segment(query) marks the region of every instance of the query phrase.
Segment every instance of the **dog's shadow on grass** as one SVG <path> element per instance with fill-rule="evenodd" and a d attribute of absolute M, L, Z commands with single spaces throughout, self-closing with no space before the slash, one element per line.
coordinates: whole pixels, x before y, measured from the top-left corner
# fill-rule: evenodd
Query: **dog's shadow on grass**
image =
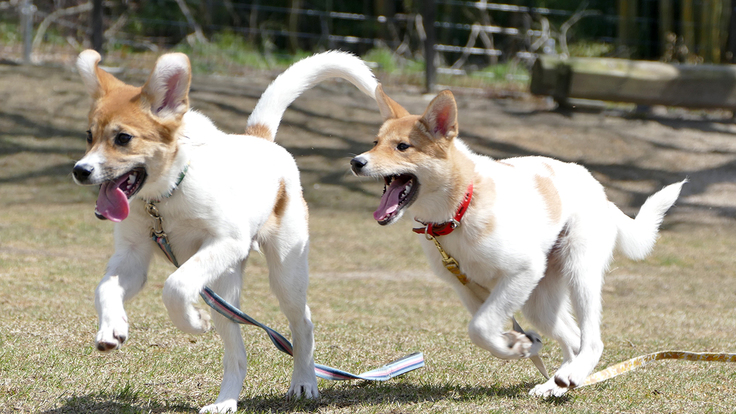
<path fill-rule="evenodd" d="M 394 383 L 390 384 L 364 382 L 356 384 L 333 384 L 323 387 L 318 400 L 305 400 L 287 401 L 283 395 L 260 396 L 240 399 L 238 403 L 238 411 L 280 413 L 303 412 L 318 412 L 326 408 L 339 409 L 359 405 L 370 405 L 432 403 L 445 401 L 454 403 L 473 402 L 481 402 L 490 398 L 533 398 L 527 396 L 528 390 L 535 384 L 530 382 L 517 384 L 505 387 L 492 385 L 488 386 L 462 386 L 450 384 L 437 385 L 429 384 Z M 45 414 L 88 413 L 162 413 L 166 412 L 197 413 L 199 408 L 187 402 L 166 401 L 116 393 L 103 393 L 69 397 L 61 407 L 42 412 Z M 549 404 L 557 406 L 564 405 L 569 401 L 569 396 L 544 400 Z"/>
<path fill-rule="evenodd" d="M 60 407 L 42 412 L 42 414 L 68 414 L 91 413 L 123 414 L 138 413 L 197 413 L 200 408 L 187 403 L 167 402 L 148 399 L 120 399 L 117 395 L 101 393 L 68 398 L 64 404 Z"/>
<path fill-rule="evenodd" d="M 369 382 L 365 382 L 352 385 L 336 384 L 323 387 L 320 392 L 320 398 L 315 401 L 286 401 L 283 396 L 261 397 L 241 399 L 238 404 L 238 410 L 243 410 L 247 412 L 273 412 L 277 413 L 298 412 L 318 412 L 324 409 L 346 408 L 357 405 L 410 404 L 447 401 L 455 403 L 472 402 L 481 402 L 489 398 L 533 398 L 527 396 L 528 392 L 535 384 L 530 382 L 517 384 L 505 387 L 492 385 L 488 386 L 462 386 L 451 384 L 445 384 L 441 385 L 431 384 L 424 385 L 407 383 L 395 383 L 389 384 Z M 544 400 L 555 405 L 564 405 L 569 399 L 565 397 Z"/>

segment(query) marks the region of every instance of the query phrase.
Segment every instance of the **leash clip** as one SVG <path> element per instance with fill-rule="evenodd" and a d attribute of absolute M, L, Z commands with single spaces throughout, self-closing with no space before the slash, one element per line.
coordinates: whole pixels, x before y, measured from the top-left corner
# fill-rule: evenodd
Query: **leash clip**
<path fill-rule="evenodd" d="M 460 268 L 459 263 L 456 259 L 447 253 L 442 247 L 436 237 L 427 232 L 425 235 L 426 239 L 432 241 L 435 245 L 437 249 L 441 256 L 443 266 L 456 277 L 461 284 L 466 285 L 468 282 L 467 276 L 461 272 Z"/>
<path fill-rule="evenodd" d="M 156 205 L 149 201 L 146 204 L 146 211 L 154 220 L 154 224 L 151 230 L 151 236 L 165 236 L 165 233 L 163 229 L 163 218 L 161 217 Z"/>

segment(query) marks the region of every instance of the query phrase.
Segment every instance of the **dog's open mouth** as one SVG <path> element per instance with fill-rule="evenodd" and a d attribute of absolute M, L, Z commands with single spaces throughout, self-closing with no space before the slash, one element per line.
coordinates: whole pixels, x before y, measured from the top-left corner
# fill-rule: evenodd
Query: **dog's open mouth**
<path fill-rule="evenodd" d="M 416 177 L 410 174 L 402 174 L 383 177 L 385 181 L 385 186 L 379 207 L 374 213 L 374 218 L 379 224 L 384 225 L 388 224 L 400 217 L 402 210 L 410 205 L 416 197 L 419 188 L 419 184 Z"/>
<path fill-rule="evenodd" d="M 145 181 L 147 174 L 144 168 L 136 168 L 115 179 L 103 183 L 100 188 L 95 211 L 96 216 L 100 219 L 108 219 L 114 222 L 119 222 L 127 218 L 129 211 L 129 199 L 139 191 Z"/>

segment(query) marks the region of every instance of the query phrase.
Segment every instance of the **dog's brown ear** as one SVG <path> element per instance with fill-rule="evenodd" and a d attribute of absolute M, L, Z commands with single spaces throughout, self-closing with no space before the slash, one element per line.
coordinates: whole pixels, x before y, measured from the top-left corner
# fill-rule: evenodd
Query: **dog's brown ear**
<path fill-rule="evenodd" d="M 379 83 L 376 88 L 375 93 L 375 97 L 381 114 L 385 120 L 399 118 L 410 115 L 409 112 L 383 92 L 382 85 Z"/>
<path fill-rule="evenodd" d="M 93 99 L 99 98 L 112 88 L 122 85 L 123 83 L 107 72 L 98 67 L 101 57 L 99 53 L 92 49 L 81 52 L 78 58 L 76 64 L 78 70 L 86 87 L 88 92 Z"/>
<path fill-rule="evenodd" d="M 161 118 L 180 117 L 189 109 L 188 96 L 191 80 L 191 72 L 189 58 L 180 52 L 162 55 L 157 61 L 155 67 L 143 88 L 143 94 L 151 106 L 151 112 Z"/>
<path fill-rule="evenodd" d="M 437 95 L 430 103 L 422 116 L 421 120 L 425 123 L 429 131 L 435 138 L 440 138 L 452 139 L 458 135 L 457 108 L 453 94 L 448 90 L 444 90 Z"/>

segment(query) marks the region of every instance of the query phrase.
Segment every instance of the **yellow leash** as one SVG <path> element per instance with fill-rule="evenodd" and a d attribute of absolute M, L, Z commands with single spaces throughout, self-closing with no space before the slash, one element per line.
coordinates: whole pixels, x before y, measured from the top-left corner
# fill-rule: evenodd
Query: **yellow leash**
<path fill-rule="evenodd" d="M 616 364 L 596 373 L 590 375 L 586 379 L 578 388 L 595 384 L 612 378 L 640 367 L 654 361 L 668 359 L 694 361 L 725 362 L 736 362 L 736 353 L 699 353 L 684 351 L 662 351 L 641 356 Z"/>
<path fill-rule="evenodd" d="M 654 361 L 669 359 L 677 360 L 723 362 L 736 362 L 736 353 L 700 353 L 684 351 L 662 351 L 641 356 L 613 365 L 603 370 L 588 376 L 584 382 L 576 389 L 602 382 L 638 368 Z M 438 232 L 432 230 L 431 225 L 427 225 L 423 228 L 414 229 L 414 232 L 425 235 L 426 239 L 433 242 L 441 257 L 444 267 L 457 278 L 461 284 L 467 285 L 469 281 L 466 275 L 460 270 L 460 266 L 457 260 L 444 250 L 436 236 L 448 234 L 460 225 L 460 221 L 470 201 L 472 194 L 472 182 L 464 201 L 455 217 L 449 222 L 438 225 L 442 230 Z M 543 376 L 549 378 L 545 365 L 537 351 L 529 357 Z M 526 334 L 513 317 L 512 318 L 515 331 Z M 529 334 L 539 337 L 536 333 L 530 332 Z"/>
<path fill-rule="evenodd" d="M 736 362 L 736 353 L 700 353 L 684 351 L 661 351 L 637 357 L 611 366 L 603 370 L 588 376 L 582 385 L 575 388 L 579 388 L 599 383 L 636 369 L 655 361 L 668 359 L 677 360 L 719 362 Z M 435 237 L 428 233 L 424 235 L 429 240 L 433 242 L 441 256 L 443 264 L 458 280 L 461 284 L 466 285 L 468 282 L 467 276 L 461 272 L 457 260 L 446 252 Z M 529 357 L 545 378 L 549 378 L 544 362 L 539 355 L 536 354 Z M 523 330 L 513 318 L 514 330 L 518 332 L 524 333 Z"/>

